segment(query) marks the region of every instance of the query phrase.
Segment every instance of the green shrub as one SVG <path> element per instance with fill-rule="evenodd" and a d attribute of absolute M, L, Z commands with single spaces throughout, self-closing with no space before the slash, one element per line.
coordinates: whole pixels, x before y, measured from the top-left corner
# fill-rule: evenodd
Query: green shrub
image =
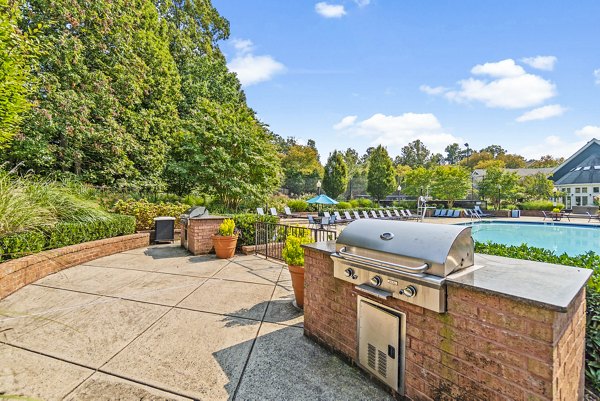
<path fill-rule="evenodd" d="M 339 210 L 343 210 L 350 209 L 352 208 L 352 204 L 349 202 L 342 202 L 344 201 L 337 203 L 336 208 Z"/>
<path fill-rule="evenodd" d="M 397 207 L 403 209 L 409 209 L 413 210 L 417 209 L 417 201 L 403 200 L 401 201 L 396 201 L 393 203 L 395 207 Z"/>
<path fill-rule="evenodd" d="M 189 194 L 182 199 L 183 203 L 189 206 L 204 206 L 206 202 L 206 200 L 205 196 L 201 196 Z"/>
<path fill-rule="evenodd" d="M 593 269 L 593 273 L 587 285 L 586 298 L 586 355 L 585 372 L 588 383 L 592 385 L 596 391 L 600 391 L 600 255 L 590 252 L 576 256 L 570 256 L 565 253 L 557 255 L 552 251 L 540 248 L 530 247 L 525 244 L 518 246 L 511 246 L 499 244 L 475 242 L 475 252 L 508 257 L 550 263 Z"/>
<path fill-rule="evenodd" d="M 31 231 L 8 235 L 0 238 L 0 260 L 3 261 L 16 258 L 35 253 L 48 249 L 53 249 L 95 240 L 135 233 L 135 218 L 131 216 L 105 214 L 103 218 L 93 221 L 71 222 L 58 223 L 54 227 L 39 231 Z"/>
<path fill-rule="evenodd" d="M 519 205 L 521 210 L 536 210 L 551 211 L 555 207 L 553 201 L 541 200 L 531 201 L 525 202 Z M 564 208 L 564 204 L 558 202 L 556 207 L 562 210 Z"/>
<path fill-rule="evenodd" d="M 46 241 L 45 235 L 41 232 L 37 231 L 32 231 L 28 232 L 23 232 L 16 234 L 10 234 L 1 238 L 0 239 L 0 261 L 5 261 L 11 259 L 17 258 L 42 251 L 45 247 Z"/>
<path fill-rule="evenodd" d="M 314 242 L 310 234 L 304 236 L 300 236 L 288 235 L 286 239 L 285 244 L 282 251 L 282 255 L 283 259 L 288 265 L 295 266 L 304 266 L 304 250 L 301 245 Z"/>
<path fill-rule="evenodd" d="M 358 199 L 358 205 L 361 207 L 365 208 L 372 207 L 373 203 L 370 199 L 363 198 L 359 198 L 361 199 Z"/>
<path fill-rule="evenodd" d="M 126 200 L 119 200 L 114 206 L 113 211 L 120 214 L 134 216 L 136 221 L 136 230 L 148 230 L 154 228 L 154 218 L 161 216 L 168 216 L 176 218 L 175 226 L 179 226 L 179 218 L 184 211 L 188 209 L 188 205 L 177 203 L 161 203 L 157 204 L 151 203 L 145 200 L 137 200 L 130 199 Z"/>
<path fill-rule="evenodd" d="M 221 236 L 233 236 L 234 234 L 235 228 L 235 224 L 234 220 L 230 219 L 225 219 L 221 224 L 219 227 L 218 234 Z"/>
<path fill-rule="evenodd" d="M 298 199 L 294 199 L 296 200 L 290 200 L 287 202 L 287 206 L 291 209 L 292 212 L 303 212 L 307 211 L 309 205 L 306 201 Z"/>
<path fill-rule="evenodd" d="M 361 205 L 360 204 L 358 199 L 352 199 L 348 202 L 350 203 L 352 208 L 357 208 Z"/>
<path fill-rule="evenodd" d="M 255 223 L 261 221 L 259 222 L 278 223 L 278 217 L 268 215 L 262 216 L 255 214 L 237 214 L 232 217 L 235 223 L 235 225 L 240 231 L 240 236 L 238 239 L 238 246 L 251 245 L 255 245 Z"/>

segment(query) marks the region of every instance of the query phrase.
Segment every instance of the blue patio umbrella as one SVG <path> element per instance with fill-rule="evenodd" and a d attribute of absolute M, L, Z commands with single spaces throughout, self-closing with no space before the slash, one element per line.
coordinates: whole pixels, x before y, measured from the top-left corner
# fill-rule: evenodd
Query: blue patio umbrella
<path fill-rule="evenodd" d="M 338 204 L 338 202 L 324 194 L 321 194 L 308 200 L 307 203 L 311 204 L 332 205 Z"/>

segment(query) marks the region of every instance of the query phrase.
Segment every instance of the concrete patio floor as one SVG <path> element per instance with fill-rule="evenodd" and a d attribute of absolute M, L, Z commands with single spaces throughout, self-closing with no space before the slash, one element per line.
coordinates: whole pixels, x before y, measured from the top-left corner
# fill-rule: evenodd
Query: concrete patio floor
<path fill-rule="evenodd" d="M 292 306 L 293 293 L 289 273 L 284 265 L 254 256 L 237 256 L 230 260 L 219 260 L 212 256 L 192 256 L 178 246 L 168 245 L 145 248 L 101 258 L 47 277 L 23 288 L 0 302 L 0 400 L 14 394 L 44 400 L 180 400 L 191 399 L 214 400 L 384 400 L 392 398 L 358 370 L 303 336 L 303 313 Z"/>

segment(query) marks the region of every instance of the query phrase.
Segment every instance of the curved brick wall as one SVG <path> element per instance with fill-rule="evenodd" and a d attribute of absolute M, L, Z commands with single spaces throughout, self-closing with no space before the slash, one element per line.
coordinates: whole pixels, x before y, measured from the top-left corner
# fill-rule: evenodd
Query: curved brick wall
<path fill-rule="evenodd" d="M 140 233 L 88 242 L 42 252 L 6 262 L 0 264 L 0 300 L 22 287 L 38 280 L 52 273 L 105 256 L 149 245 L 150 233 Z"/>

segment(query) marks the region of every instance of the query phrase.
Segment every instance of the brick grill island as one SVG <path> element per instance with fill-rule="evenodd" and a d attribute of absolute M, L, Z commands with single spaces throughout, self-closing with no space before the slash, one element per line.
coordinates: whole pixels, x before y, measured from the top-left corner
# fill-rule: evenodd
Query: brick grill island
<path fill-rule="evenodd" d="M 219 229 L 219 227 L 225 218 L 220 216 L 207 216 L 209 217 L 190 218 L 186 224 L 181 223 L 181 246 L 188 250 L 195 255 L 208 254 L 213 250 L 212 235 L 217 234 Z"/>
<path fill-rule="evenodd" d="M 403 395 L 410 400 L 432 400 L 449 393 L 461 400 L 583 400 L 585 329 L 585 285 L 590 274 L 590 270 L 476 254 L 474 268 L 446 276 L 446 312 L 438 313 L 393 297 L 384 301 L 355 288 L 355 284 L 334 278 L 334 263 L 330 255 L 336 252 L 335 242 L 331 241 L 305 245 L 305 281 L 304 334 L 349 359 L 353 363 L 358 363 L 357 299 L 365 299 L 402 313 L 405 317 L 404 355 L 398 355 L 398 360 L 404 359 L 403 386 L 396 392 L 390 389 L 399 399 Z"/>

